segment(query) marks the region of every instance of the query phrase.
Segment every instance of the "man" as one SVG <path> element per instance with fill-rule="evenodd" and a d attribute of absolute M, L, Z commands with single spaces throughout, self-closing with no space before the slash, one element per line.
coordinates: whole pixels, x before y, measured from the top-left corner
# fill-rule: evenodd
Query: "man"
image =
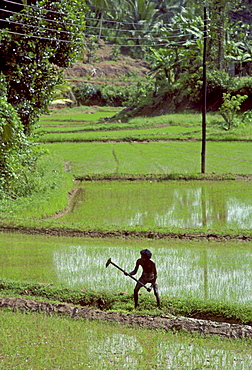
<path fill-rule="evenodd" d="M 157 273 L 156 266 L 153 260 L 151 260 L 152 253 L 147 249 L 145 249 L 140 251 L 141 257 L 136 262 L 136 263 L 135 267 L 133 271 L 129 273 L 124 273 L 127 275 L 134 275 L 137 273 L 139 266 L 141 266 L 143 270 L 142 274 L 139 280 L 139 281 L 145 285 L 147 283 L 151 283 L 151 287 L 147 289 L 150 291 L 152 287 L 153 288 L 157 303 L 157 305 L 160 309 L 160 299 L 158 291 L 158 286 L 156 282 L 157 277 Z M 135 308 L 137 308 L 138 304 L 138 293 L 139 289 L 143 286 L 139 283 L 137 283 L 134 290 L 134 296 Z"/>

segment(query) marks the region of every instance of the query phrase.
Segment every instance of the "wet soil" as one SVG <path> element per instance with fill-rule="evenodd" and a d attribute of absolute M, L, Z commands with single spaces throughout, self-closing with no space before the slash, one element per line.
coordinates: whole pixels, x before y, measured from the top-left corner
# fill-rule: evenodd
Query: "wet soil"
<path fill-rule="evenodd" d="M 209 233 L 197 232 L 194 233 L 188 232 L 175 233 L 171 232 L 164 233 L 151 231 L 139 231 L 117 230 L 112 231 L 90 230 L 82 230 L 62 228 L 51 228 L 33 227 L 0 225 L 0 232 L 31 234 L 54 236 L 79 237 L 101 238 L 105 238 L 142 239 L 155 239 L 159 240 L 164 239 L 195 240 L 224 241 L 252 241 L 252 236 L 241 233 L 232 235 L 228 234 L 221 234 L 210 232 Z"/>
<path fill-rule="evenodd" d="M 82 319 L 106 321 L 112 322 L 133 327 L 146 327 L 150 329 L 157 329 L 177 331 L 183 331 L 191 333 L 197 332 L 203 335 L 219 336 L 236 339 L 237 338 L 252 338 L 252 327 L 248 325 L 243 325 L 226 323 L 192 318 L 170 316 L 161 314 L 160 316 L 146 315 L 128 314 L 116 312 L 108 312 L 97 310 L 87 307 L 72 306 L 68 304 L 44 302 L 19 298 L 2 297 L 0 300 L 0 308 L 9 309 L 13 311 L 17 310 L 25 313 L 30 312 L 37 312 L 49 315 L 53 314 L 70 316 L 74 319 Z"/>

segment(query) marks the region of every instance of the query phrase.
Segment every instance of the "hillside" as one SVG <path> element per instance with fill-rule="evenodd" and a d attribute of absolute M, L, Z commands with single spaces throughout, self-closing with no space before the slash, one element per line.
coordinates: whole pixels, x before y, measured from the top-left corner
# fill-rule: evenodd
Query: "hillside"
<path fill-rule="evenodd" d="M 126 53 L 115 55 L 112 46 L 100 42 L 98 49 L 93 53 L 92 57 L 87 57 L 87 55 L 83 55 L 83 60 L 78 61 L 65 71 L 65 77 L 70 80 L 76 82 L 82 81 L 99 84 L 104 82 L 109 83 L 129 83 L 133 77 L 144 77 L 150 70 L 149 63 L 143 60 L 130 58 Z"/>

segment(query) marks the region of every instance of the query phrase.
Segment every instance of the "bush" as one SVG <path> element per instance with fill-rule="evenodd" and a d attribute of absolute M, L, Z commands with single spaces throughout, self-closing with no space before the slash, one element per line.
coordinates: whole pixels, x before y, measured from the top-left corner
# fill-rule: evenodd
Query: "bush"
<path fill-rule="evenodd" d="M 4 87 L 3 77 L 0 83 L 0 163 L 0 186 L 1 188 L 0 199 L 7 195 L 12 197 L 16 197 L 24 194 L 27 190 L 27 186 L 29 182 L 29 174 L 35 170 L 35 163 L 42 151 L 29 139 L 29 140 L 23 132 L 24 129 L 18 114 L 11 104 L 7 103 L 7 99 L 4 94 L 6 91 Z"/>
<path fill-rule="evenodd" d="M 80 85 L 73 88 L 73 92 L 78 103 L 78 105 L 96 105 L 119 106 L 128 106 L 139 103 L 142 99 L 146 97 L 152 87 L 152 82 L 148 83 L 139 81 L 138 83 L 130 85 L 122 85 L 104 84 L 100 86 L 88 83 L 83 83 Z"/>
<path fill-rule="evenodd" d="M 220 108 L 219 107 L 219 111 L 222 116 L 227 124 L 227 129 L 230 129 L 232 125 L 236 123 L 237 119 L 237 115 L 243 101 L 247 99 L 248 95 L 237 95 L 231 96 L 231 94 L 229 93 L 224 93 L 223 96 L 223 102 Z"/>
<path fill-rule="evenodd" d="M 98 105 L 96 104 L 104 105 L 104 102 L 102 101 L 102 97 L 100 89 L 96 85 L 88 83 L 81 83 L 83 84 L 77 86 L 73 88 L 73 92 L 78 105 Z"/>

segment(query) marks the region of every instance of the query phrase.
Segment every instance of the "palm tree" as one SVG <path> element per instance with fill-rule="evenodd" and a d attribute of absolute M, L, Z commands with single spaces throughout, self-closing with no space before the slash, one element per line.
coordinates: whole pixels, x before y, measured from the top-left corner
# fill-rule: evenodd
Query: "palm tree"
<path fill-rule="evenodd" d="M 109 9 L 109 7 L 113 7 L 112 1 L 110 0 L 93 0 L 92 2 L 88 3 L 89 7 L 94 10 L 95 14 L 95 18 L 96 16 L 99 20 L 99 27 L 98 42 L 101 38 L 103 22 L 103 18 L 105 13 L 108 13 Z"/>
<path fill-rule="evenodd" d="M 142 57 L 143 55 L 144 46 L 142 49 L 141 45 L 145 44 L 152 45 L 154 38 L 158 33 L 159 28 L 163 25 L 160 18 L 160 13 L 155 2 L 151 0 L 126 0 L 124 9 L 125 13 L 124 20 L 123 24 L 127 31 L 127 44 L 136 45 L 136 48 L 133 49 L 138 56 L 138 57 Z"/>

